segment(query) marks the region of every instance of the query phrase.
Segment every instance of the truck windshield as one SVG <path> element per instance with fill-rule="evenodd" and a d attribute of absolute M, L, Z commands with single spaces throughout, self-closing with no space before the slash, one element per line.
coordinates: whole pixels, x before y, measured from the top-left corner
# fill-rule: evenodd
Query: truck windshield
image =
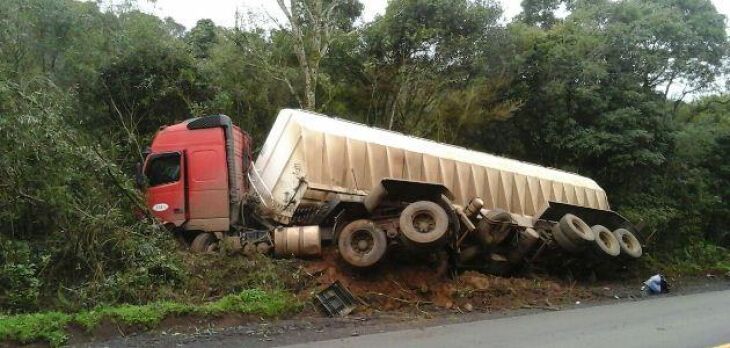
<path fill-rule="evenodd" d="M 149 160 L 145 169 L 145 175 L 147 178 L 149 186 L 152 187 L 174 182 L 178 181 L 180 177 L 180 153 L 170 153 L 168 154 L 164 154 L 153 157 Z"/>

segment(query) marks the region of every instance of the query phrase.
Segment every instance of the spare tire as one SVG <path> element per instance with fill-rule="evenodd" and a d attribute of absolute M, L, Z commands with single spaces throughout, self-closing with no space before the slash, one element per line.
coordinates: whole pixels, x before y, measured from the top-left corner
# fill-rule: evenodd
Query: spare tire
<path fill-rule="evenodd" d="M 441 206 L 434 202 L 428 201 L 418 201 L 408 205 L 401 213 L 399 219 L 399 223 L 400 231 L 407 241 L 420 245 L 425 245 L 432 244 L 444 239 L 447 234 L 449 225 L 449 219 L 447 213 Z"/>
<path fill-rule="evenodd" d="M 361 219 L 352 222 L 345 226 L 339 234 L 338 239 L 338 249 L 341 256 L 347 263 L 355 267 L 361 268 L 365 268 L 373 266 L 379 262 L 383 257 L 387 248 L 387 241 L 385 232 L 377 228 L 371 220 Z"/>
<path fill-rule="evenodd" d="M 614 257 L 619 255 L 621 251 L 621 246 L 620 248 L 619 242 L 615 235 L 607 228 L 601 225 L 596 225 L 591 228 L 595 236 L 595 244 L 597 247 L 597 249 L 606 254 Z"/>
<path fill-rule="evenodd" d="M 554 239 L 560 247 L 568 252 L 573 253 L 577 253 L 583 250 L 583 246 L 575 243 L 565 236 L 561 229 L 559 224 L 555 224 L 552 229 L 552 234 Z"/>
<path fill-rule="evenodd" d="M 635 235 L 626 229 L 620 228 L 613 231 L 614 236 L 616 237 L 619 243 L 621 252 L 622 253 L 634 258 L 639 258 L 642 254 L 642 247 Z"/>
<path fill-rule="evenodd" d="M 578 244 L 594 241 L 595 237 L 590 227 L 580 218 L 572 214 L 565 214 L 561 219 L 559 223 L 562 234 L 572 241 Z"/>

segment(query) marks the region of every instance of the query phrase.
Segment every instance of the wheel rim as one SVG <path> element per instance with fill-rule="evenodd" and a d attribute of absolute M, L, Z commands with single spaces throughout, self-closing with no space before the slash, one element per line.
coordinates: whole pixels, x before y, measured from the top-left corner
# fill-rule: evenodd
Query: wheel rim
<path fill-rule="evenodd" d="M 578 221 L 574 219 L 570 219 L 570 224 L 574 229 L 576 231 L 581 235 L 585 236 L 586 234 L 586 233 L 582 225 L 578 223 Z"/>
<path fill-rule="evenodd" d="M 629 250 L 634 250 L 635 248 L 634 242 L 633 241 L 629 236 L 628 234 L 623 234 L 621 237 L 621 238 L 623 242 Z"/>
<path fill-rule="evenodd" d="M 412 223 L 416 231 L 420 233 L 425 234 L 432 232 L 436 227 L 436 222 L 433 216 L 429 212 L 425 211 L 420 211 L 413 215 Z"/>
<path fill-rule="evenodd" d="M 609 238 L 608 233 L 604 231 L 601 231 L 598 236 L 604 245 L 608 247 L 608 248 L 612 248 L 613 244 L 613 240 Z"/>
<path fill-rule="evenodd" d="M 350 243 L 352 250 L 361 255 L 364 255 L 370 252 L 374 247 L 375 241 L 371 232 L 367 230 L 358 230 L 353 233 L 351 238 Z"/>

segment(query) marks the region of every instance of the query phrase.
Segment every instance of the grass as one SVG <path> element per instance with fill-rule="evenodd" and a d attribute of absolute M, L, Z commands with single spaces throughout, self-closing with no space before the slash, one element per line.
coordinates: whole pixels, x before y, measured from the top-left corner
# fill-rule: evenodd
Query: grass
<path fill-rule="evenodd" d="M 50 343 L 53 347 L 63 345 L 68 339 L 67 327 L 71 324 L 77 324 L 90 331 L 96 327 L 104 320 L 110 320 L 119 324 L 134 326 L 140 326 L 149 329 L 154 327 L 167 317 L 179 315 L 192 315 L 217 316 L 228 313 L 252 314 L 273 317 L 300 309 L 300 303 L 289 293 L 281 291 L 267 291 L 256 289 L 249 289 L 236 294 L 227 295 L 216 301 L 203 304 L 186 304 L 174 302 L 157 302 L 145 305 L 124 305 L 109 307 L 99 307 L 92 310 L 75 313 L 49 312 L 4 316 L 0 315 L 0 341 L 15 341 L 21 343 L 44 341 Z"/>
<path fill-rule="evenodd" d="M 64 343 L 67 339 L 67 335 L 65 332 L 66 325 L 72 320 L 72 316 L 61 312 L 47 312 L 43 313 L 24 314 L 2 317 L 0 319 L 0 341 L 12 340 L 22 343 L 28 343 L 36 341 L 44 341 L 48 342 L 53 346 L 58 346 Z"/>

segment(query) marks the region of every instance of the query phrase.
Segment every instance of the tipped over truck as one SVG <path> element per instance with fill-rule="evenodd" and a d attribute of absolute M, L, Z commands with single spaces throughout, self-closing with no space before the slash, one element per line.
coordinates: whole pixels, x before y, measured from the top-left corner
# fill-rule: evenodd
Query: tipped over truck
<path fill-rule="evenodd" d="M 314 257 L 321 253 L 323 242 L 335 245 L 343 261 L 357 268 L 372 267 L 385 258 L 389 250 L 402 250 L 442 255 L 452 266 L 469 265 L 489 269 L 503 265 L 518 265 L 543 253 L 557 250 L 578 256 L 589 254 L 608 260 L 615 257 L 636 258 L 641 256 L 642 250 L 633 224 L 610 208 L 605 191 L 593 180 L 576 174 L 440 143 L 301 110 L 283 109 L 278 116 L 254 162 L 250 137 L 226 116 L 220 115 L 196 118 L 161 128 L 154 137 L 142 169 L 148 205 L 155 215 L 174 232 L 188 241 L 194 252 L 210 251 L 221 247 L 246 252 L 273 253 L 278 256 Z"/>

